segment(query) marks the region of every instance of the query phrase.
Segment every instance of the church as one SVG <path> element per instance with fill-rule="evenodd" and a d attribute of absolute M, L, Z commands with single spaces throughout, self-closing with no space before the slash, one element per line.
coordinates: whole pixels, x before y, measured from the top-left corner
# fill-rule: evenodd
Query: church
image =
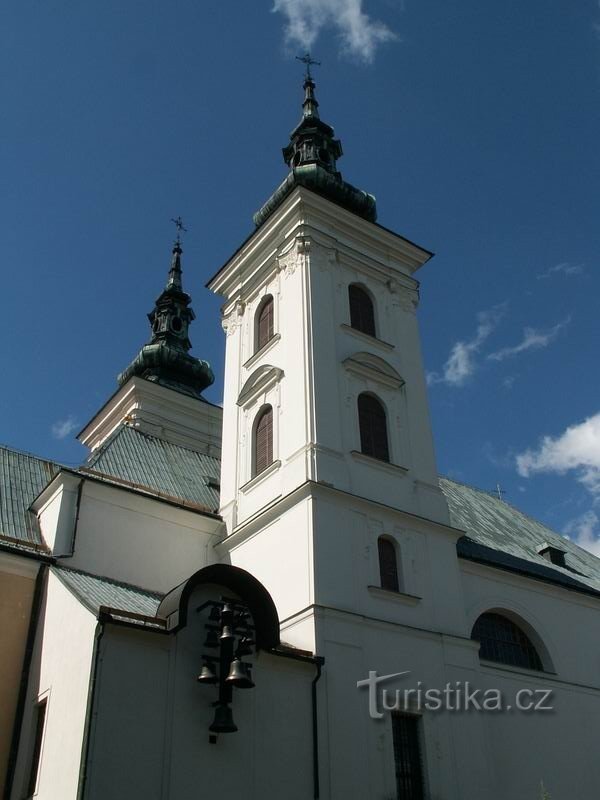
<path fill-rule="evenodd" d="M 6 800 L 186 800 L 197 797 L 349 800 L 590 800 L 600 793 L 600 646 L 600 560 L 487 492 L 438 476 L 418 333 L 419 272 L 433 253 L 377 223 L 375 197 L 345 181 L 337 166 L 343 150 L 331 127 L 321 119 L 312 75 L 306 71 L 301 118 L 282 153 L 289 173 L 254 216 L 255 229 L 206 285 L 223 300 L 222 322 L 226 343 L 223 407 L 209 403 L 201 394 L 215 380 L 209 363 L 190 354 L 194 315 L 183 275 L 185 263 L 179 236 L 173 247 L 167 279 L 149 316 L 149 341 L 118 377 L 118 388 L 77 436 L 90 453 L 79 469 L 0 447 L 0 783 Z"/>

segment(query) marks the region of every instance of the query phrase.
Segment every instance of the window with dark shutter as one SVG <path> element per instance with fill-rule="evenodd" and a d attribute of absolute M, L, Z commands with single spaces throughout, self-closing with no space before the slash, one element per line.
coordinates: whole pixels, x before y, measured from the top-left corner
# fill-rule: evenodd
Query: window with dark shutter
<path fill-rule="evenodd" d="M 27 797 L 33 796 L 36 790 L 40 765 L 42 744 L 45 722 L 47 701 L 44 699 L 35 706 L 34 732 L 34 737 L 27 792 Z"/>
<path fill-rule="evenodd" d="M 360 394 L 358 400 L 358 408 L 361 449 L 362 453 L 384 461 L 389 461 L 389 456 L 386 415 L 384 407 L 375 396 L 368 394 Z"/>
<path fill-rule="evenodd" d="M 274 336 L 274 331 L 273 298 L 269 296 L 265 298 L 259 307 L 256 318 L 256 334 L 255 351 L 260 350 Z"/>
<path fill-rule="evenodd" d="M 273 415 L 271 406 L 266 406 L 260 413 L 255 426 L 255 444 L 254 475 L 258 475 L 268 467 L 273 461 Z"/>
<path fill-rule="evenodd" d="M 543 666 L 539 655 L 530 639 L 521 628 L 511 620 L 500 614 L 490 612 L 482 614 L 475 623 L 471 635 L 472 639 L 480 642 L 479 657 L 483 659 L 533 670 L 543 671 Z"/>
<path fill-rule="evenodd" d="M 380 587 L 390 591 L 399 592 L 399 582 L 396 549 L 394 543 L 389 539 L 385 537 L 379 537 L 378 542 L 379 567 L 380 571 Z"/>
<path fill-rule="evenodd" d="M 424 782 L 419 733 L 419 718 L 414 715 L 399 713 L 392 713 L 392 727 L 397 793 L 398 800 L 424 800 Z"/>
<path fill-rule="evenodd" d="M 374 307 L 370 296 L 364 289 L 357 285 L 353 284 L 349 286 L 350 323 L 351 327 L 362 332 L 374 337 L 376 336 Z"/>

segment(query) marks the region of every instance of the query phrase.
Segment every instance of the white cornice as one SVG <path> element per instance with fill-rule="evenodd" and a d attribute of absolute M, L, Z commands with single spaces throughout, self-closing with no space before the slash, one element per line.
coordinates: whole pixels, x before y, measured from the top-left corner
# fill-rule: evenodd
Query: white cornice
<path fill-rule="evenodd" d="M 348 257 L 353 257 L 376 270 L 386 272 L 392 277 L 407 279 L 431 257 L 431 253 L 386 229 L 363 219 L 332 202 L 302 187 L 297 187 L 265 223 L 257 229 L 227 263 L 211 280 L 208 285 L 211 290 L 229 298 L 237 297 L 244 287 L 253 282 L 255 273 L 268 265 L 272 268 L 277 255 L 282 253 L 296 237 L 324 237 L 331 247 L 338 249 Z"/>
<path fill-rule="evenodd" d="M 138 377 L 133 377 L 117 391 L 76 437 L 94 452 L 122 423 L 127 423 L 142 431 L 185 447 L 216 456 L 220 454 L 222 414 L 221 408 Z"/>

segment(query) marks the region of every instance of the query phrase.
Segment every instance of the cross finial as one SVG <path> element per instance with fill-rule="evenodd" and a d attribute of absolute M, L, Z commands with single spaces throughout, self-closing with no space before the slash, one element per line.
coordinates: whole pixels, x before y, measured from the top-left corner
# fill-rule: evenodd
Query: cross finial
<path fill-rule="evenodd" d="M 503 495 L 506 494 L 506 490 L 502 489 L 502 488 L 499 482 L 496 485 L 495 492 L 499 500 L 503 500 Z"/>
<path fill-rule="evenodd" d="M 303 56 L 296 56 L 296 59 L 302 62 L 306 65 L 306 78 L 311 80 L 311 74 L 310 69 L 311 65 L 321 65 L 321 62 L 318 61 L 311 58 L 310 52 L 307 51 Z"/>
<path fill-rule="evenodd" d="M 172 218 L 171 221 L 175 224 L 177 231 L 177 244 L 181 244 L 180 243 L 181 232 L 187 232 L 187 228 L 185 228 L 181 216 L 176 217 L 178 218 Z"/>

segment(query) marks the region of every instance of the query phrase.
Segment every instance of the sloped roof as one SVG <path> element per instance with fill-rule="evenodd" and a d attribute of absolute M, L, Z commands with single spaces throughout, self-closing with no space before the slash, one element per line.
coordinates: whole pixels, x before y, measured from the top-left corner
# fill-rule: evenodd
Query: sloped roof
<path fill-rule="evenodd" d="M 149 591 L 133 585 L 121 582 L 102 576 L 60 566 L 51 566 L 51 570 L 68 589 L 93 613 L 98 613 L 100 606 L 106 606 L 151 617 L 155 616 L 162 597 L 161 594 Z"/>
<path fill-rule="evenodd" d="M 533 577 L 560 583 L 570 588 L 600 590 L 600 559 L 559 534 L 500 499 L 484 491 L 441 477 L 440 486 L 448 502 L 452 525 L 465 531 L 467 535 L 459 540 L 457 547 L 460 556 L 486 562 L 498 567 L 528 574 Z M 545 545 L 554 546 L 564 551 L 567 568 L 552 564 L 537 552 Z"/>
<path fill-rule="evenodd" d="M 39 545 L 43 544 L 36 518 L 28 510 L 30 504 L 60 469 L 60 464 L 0 445 L 0 534 L 28 545 Z"/>
<path fill-rule="evenodd" d="M 215 512 L 219 506 L 219 490 L 220 460 L 215 458 L 152 436 L 122 424 L 88 461 L 86 467 L 100 473 L 127 481 L 177 499 L 201 505 Z"/>

